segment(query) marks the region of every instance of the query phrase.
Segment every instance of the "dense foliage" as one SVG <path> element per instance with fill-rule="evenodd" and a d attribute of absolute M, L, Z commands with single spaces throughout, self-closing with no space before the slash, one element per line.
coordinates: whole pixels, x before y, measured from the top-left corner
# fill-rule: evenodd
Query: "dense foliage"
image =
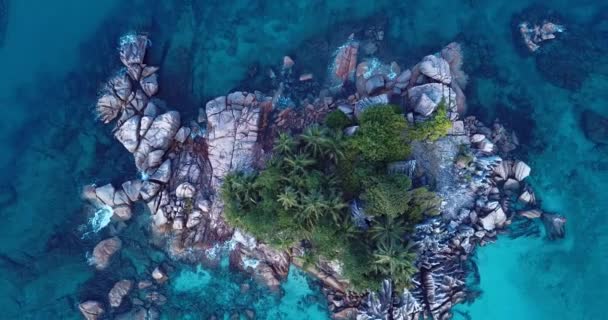
<path fill-rule="evenodd" d="M 438 214 L 438 197 L 424 188 L 412 189 L 412 182 L 404 175 L 387 174 L 386 162 L 405 159 L 409 151 L 405 119 L 390 106 L 378 106 L 365 111 L 359 121 L 360 128 L 353 137 L 343 137 L 341 128 L 351 123 L 340 120 L 341 116 L 334 115 L 325 122 L 329 127 L 311 126 L 296 137 L 281 132 L 275 143 L 273 157 L 260 173 L 233 173 L 226 177 L 222 189 L 226 216 L 233 225 L 245 229 L 261 240 L 279 248 L 301 246 L 306 252 L 304 263 L 315 263 L 320 259 L 338 259 L 343 265 L 343 271 L 355 290 L 373 289 L 377 287 L 381 279 L 391 277 L 397 288 L 406 287 L 415 270 L 413 263 L 415 255 L 405 239 L 407 235 L 423 217 Z M 366 227 L 361 227 L 350 214 L 349 205 L 356 198 L 365 204 Z"/>
<path fill-rule="evenodd" d="M 403 115 L 396 112 L 393 106 L 388 105 L 386 106 L 378 106 L 367 110 L 361 115 L 359 131 L 353 142 L 361 154 L 366 160 L 378 162 L 382 162 L 402 160 L 409 155 L 409 146 L 406 139 L 405 134 L 407 127 L 407 123 Z"/>
<path fill-rule="evenodd" d="M 437 110 L 431 118 L 421 123 L 419 123 L 411 130 L 409 130 L 409 138 L 412 140 L 425 140 L 434 141 L 446 135 L 452 127 L 452 123 L 447 116 L 447 105 L 443 99 L 438 105 Z"/>

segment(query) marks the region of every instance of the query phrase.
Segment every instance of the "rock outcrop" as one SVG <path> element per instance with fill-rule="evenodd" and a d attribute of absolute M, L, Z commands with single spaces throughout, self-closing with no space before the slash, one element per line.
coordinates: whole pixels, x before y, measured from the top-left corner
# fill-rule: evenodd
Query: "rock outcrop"
<path fill-rule="evenodd" d="M 530 51 L 533 52 L 537 51 L 540 47 L 541 43 L 548 40 L 555 39 L 557 34 L 565 31 L 564 26 L 553 23 L 548 21 L 544 21 L 541 25 L 532 25 L 528 22 L 522 22 L 519 26 L 519 30 L 525 44 Z"/>

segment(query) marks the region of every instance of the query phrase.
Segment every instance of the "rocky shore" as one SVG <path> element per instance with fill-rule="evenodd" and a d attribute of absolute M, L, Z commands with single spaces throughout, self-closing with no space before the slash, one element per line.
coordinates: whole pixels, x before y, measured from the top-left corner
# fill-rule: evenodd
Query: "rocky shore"
<path fill-rule="evenodd" d="M 149 41 L 145 35 L 129 34 L 120 39 L 119 56 L 124 68 L 111 77 L 102 90 L 96 109 L 99 119 L 106 124 L 114 122 L 113 135 L 133 156 L 138 178 L 128 180 L 120 185 L 86 186 L 82 196 L 96 207 L 111 210 L 113 222 L 128 223 L 133 215 L 133 203 L 144 202 L 149 210 L 154 239 L 172 258 L 194 263 L 216 262 L 221 254 L 228 254 L 231 268 L 245 273 L 274 290 L 279 290 L 281 282 L 286 279 L 291 264 L 302 267 L 302 248 L 278 251 L 229 225 L 224 218 L 220 190 L 224 177 L 233 170 L 249 171 L 261 168 L 270 155 L 276 134 L 287 129 L 301 129 L 322 119 L 330 111 L 338 109 L 350 117 L 356 117 L 369 106 L 390 103 L 401 105 L 410 124 L 426 122 L 444 101 L 452 127 L 448 135 L 435 142 L 417 142 L 413 147 L 413 157 L 392 165 L 405 169 L 415 183 L 431 185 L 443 199 L 440 215 L 417 226 L 411 237 L 416 244 L 418 273 L 413 277 L 412 288 L 395 293 L 389 280 L 384 282 L 379 292 L 361 295 L 349 291 L 349 282 L 340 275 L 340 261 L 325 261 L 304 269 L 322 282 L 330 310 L 336 319 L 449 319 L 451 307 L 467 299 L 469 295 L 465 281 L 468 272 L 467 261 L 477 246 L 490 243 L 514 221 L 524 219 L 541 219 L 550 238 L 563 237 L 565 219 L 559 215 L 542 212 L 533 190 L 525 181 L 532 169 L 522 161 L 513 158 L 512 153 L 519 143 L 516 136 L 497 122 L 488 127 L 473 117 L 461 118 L 466 109 L 465 87 L 467 78 L 462 69 L 463 59 L 460 46 L 453 42 L 439 52 L 425 57 L 412 68 L 403 68 L 395 62 L 386 63 L 377 58 L 360 56 L 360 51 L 383 39 L 382 34 L 376 30 L 359 39 L 354 35 L 338 48 L 330 66 L 328 80 L 321 90 L 305 93 L 315 79 L 311 74 L 297 74 L 291 57 L 285 57 L 279 71 L 271 73 L 278 86 L 270 93 L 237 91 L 208 101 L 196 120 L 184 121 L 178 112 L 166 109 L 165 103 L 155 97 L 159 89 L 157 67 L 146 64 L 145 57 Z M 99 319 L 105 314 L 112 314 L 117 318 L 156 319 L 166 298 L 157 291 L 146 291 L 146 302 L 138 301 L 131 310 L 118 314 L 118 307 L 136 291 L 162 286 L 169 277 L 161 266 L 144 279 L 122 279 L 113 286 L 106 301 L 83 301 L 78 308 L 86 319 Z M 102 241 L 94 248 L 90 263 L 98 270 L 105 270 L 122 245 L 120 234 Z M 345 134 L 353 134 L 357 127 L 345 129 Z"/>

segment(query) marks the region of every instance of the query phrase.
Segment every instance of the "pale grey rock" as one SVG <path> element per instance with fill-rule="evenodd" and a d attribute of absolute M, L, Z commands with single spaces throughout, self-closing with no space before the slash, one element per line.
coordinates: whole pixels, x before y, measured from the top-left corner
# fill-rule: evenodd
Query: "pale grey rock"
<path fill-rule="evenodd" d="M 486 216 L 484 217 L 479 219 L 483 228 L 488 231 L 491 231 L 504 225 L 506 221 L 506 216 L 502 208 L 500 207 L 499 207 L 493 211 Z"/>
<path fill-rule="evenodd" d="M 149 101 L 149 99 L 144 92 L 140 89 L 138 89 L 135 94 L 134 98 L 130 101 L 130 105 L 131 107 L 139 112 L 142 112 L 147 105 Z"/>
<path fill-rule="evenodd" d="M 161 284 L 167 281 L 168 279 L 168 278 L 167 274 L 158 267 L 157 267 L 153 270 L 152 274 L 152 278 L 158 283 Z"/>
<path fill-rule="evenodd" d="M 519 214 L 520 215 L 529 219 L 533 219 L 540 218 L 543 212 L 537 209 L 530 209 L 532 210 L 528 210 L 520 211 Z"/>
<path fill-rule="evenodd" d="M 512 170 L 512 162 L 510 161 L 503 161 L 496 165 L 493 170 L 495 174 L 501 178 L 501 180 L 505 180 L 509 178 L 511 176 Z"/>
<path fill-rule="evenodd" d="M 158 183 L 153 181 L 147 180 L 142 182 L 142 185 L 140 191 L 141 196 L 144 201 L 147 201 L 156 195 L 160 191 L 161 187 L 162 186 Z"/>
<path fill-rule="evenodd" d="M 167 150 L 180 126 L 180 116 L 178 112 L 174 111 L 170 111 L 156 117 L 142 138 L 138 147 L 135 153 L 135 158 L 136 166 L 141 170 L 146 169 L 148 154 L 154 150 Z"/>
<path fill-rule="evenodd" d="M 104 93 L 98 100 L 96 106 L 96 111 L 98 115 L 102 122 L 108 123 L 115 119 L 119 114 L 123 107 L 124 102 L 123 102 L 117 97 L 110 93 Z"/>
<path fill-rule="evenodd" d="M 430 78 L 445 84 L 450 84 L 452 80 L 450 71 L 450 67 L 447 61 L 440 57 L 433 55 L 429 55 L 424 57 L 422 62 L 420 63 L 419 68 L 420 72 Z"/>
<path fill-rule="evenodd" d="M 114 208 L 113 209 L 113 214 L 115 218 L 121 221 L 125 221 L 129 220 L 132 216 L 132 211 L 130 206 L 126 205 L 121 205 Z"/>
<path fill-rule="evenodd" d="M 127 181 L 122 184 L 122 188 L 129 199 L 130 201 L 134 202 L 139 200 L 140 198 L 140 192 L 142 184 L 143 183 L 139 180 L 131 180 Z"/>
<path fill-rule="evenodd" d="M 483 134 L 478 134 L 480 133 L 472 135 L 470 139 L 471 143 L 479 143 L 485 139 L 487 137 Z"/>
<path fill-rule="evenodd" d="M 178 231 L 183 229 L 184 227 L 184 222 L 182 218 L 180 217 L 176 217 L 173 221 L 172 226 L 173 230 L 178 230 Z"/>
<path fill-rule="evenodd" d="M 253 162 L 253 149 L 256 143 L 260 110 L 256 105 L 237 107 L 227 103 L 225 96 L 209 101 L 206 106 L 208 139 L 208 153 L 213 173 L 211 186 L 215 188 L 218 188 L 225 175 L 232 170 L 243 169 L 249 168 Z M 234 93 L 230 95 L 230 101 L 246 104 L 247 97 Z"/>
<path fill-rule="evenodd" d="M 154 95 L 158 92 L 158 82 L 156 73 L 154 73 L 150 75 L 141 79 L 140 82 L 141 87 L 146 94 L 146 95 L 150 97 Z"/>
<path fill-rule="evenodd" d="M 379 74 L 373 76 L 366 80 L 365 87 L 366 91 L 368 95 L 372 95 L 377 92 L 383 88 L 384 88 L 385 81 L 383 76 Z"/>
<path fill-rule="evenodd" d="M 451 88 L 443 84 L 437 83 L 429 83 L 410 88 L 408 91 L 408 95 L 410 106 L 418 113 L 424 116 L 430 116 L 442 100 L 444 100 L 449 111 L 454 110 L 456 98 L 455 94 Z"/>
<path fill-rule="evenodd" d="M 149 101 L 144 110 L 144 115 L 147 116 L 154 118 L 155 117 L 158 115 L 159 109 L 153 101 Z"/>
<path fill-rule="evenodd" d="M 148 155 L 147 162 L 147 168 L 155 168 L 159 166 L 163 163 L 163 157 L 166 151 L 162 150 L 153 150 L 155 151 L 151 151 Z"/>
<path fill-rule="evenodd" d="M 104 313 L 104 310 L 101 303 L 97 301 L 93 301 L 91 300 L 82 303 L 78 306 L 80 311 L 86 320 L 96 320 L 101 318 Z"/>
<path fill-rule="evenodd" d="M 352 136 L 356 133 L 359 128 L 359 126 L 352 126 L 345 128 L 343 131 L 346 136 Z"/>
<path fill-rule="evenodd" d="M 344 114 L 348 116 L 352 115 L 354 111 L 353 112 L 353 107 L 349 105 L 339 105 L 338 107 L 338 111 L 339 110 L 344 113 Z"/>
<path fill-rule="evenodd" d="M 147 77 L 155 73 L 159 70 L 159 67 L 153 66 L 145 66 L 142 71 L 141 76 L 142 77 Z"/>
<path fill-rule="evenodd" d="M 112 257 L 115 253 L 121 249 L 122 244 L 121 240 L 117 237 L 113 237 L 104 240 L 100 242 L 94 247 L 92 256 L 91 261 L 94 266 L 99 270 L 103 270 L 107 268 L 110 263 Z"/>
<path fill-rule="evenodd" d="M 516 180 L 511 178 L 509 178 L 505 183 L 503 187 L 506 190 L 514 191 L 518 191 L 520 187 L 520 183 Z"/>
<path fill-rule="evenodd" d="M 114 200 L 115 188 L 111 185 L 113 184 L 107 184 L 103 186 L 96 188 L 95 191 L 97 198 L 103 203 L 109 206 L 114 206 Z"/>
<path fill-rule="evenodd" d="M 139 136 L 145 136 L 146 133 L 152 124 L 154 120 L 154 117 L 148 116 L 142 116 L 141 119 L 139 127 Z"/>
<path fill-rule="evenodd" d="M 188 228 L 190 229 L 196 226 L 201 222 L 202 216 L 202 212 L 199 210 L 193 210 L 193 212 L 188 215 L 188 218 L 186 224 L 186 228 Z"/>
<path fill-rule="evenodd" d="M 151 180 L 153 180 L 161 182 L 164 184 L 168 183 L 171 176 L 171 161 L 172 160 L 168 159 L 164 161 L 150 177 Z"/>
<path fill-rule="evenodd" d="M 130 205 L 130 201 L 125 191 L 121 189 L 117 189 L 114 195 L 114 199 L 113 200 L 114 206 L 126 205 Z"/>
<path fill-rule="evenodd" d="M 519 196 L 518 201 L 523 204 L 534 204 L 535 202 L 535 197 L 534 193 L 533 193 L 528 190 L 526 190 Z"/>
<path fill-rule="evenodd" d="M 457 120 L 459 121 L 455 121 L 452 123 L 452 127 L 449 129 L 448 134 L 453 135 L 465 135 L 466 133 L 464 125 L 464 122 L 461 120 Z"/>
<path fill-rule="evenodd" d="M 200 209 L 203 213 L 208 213 L 211 211 L 211 207 L 212 207 L 211 201 L 207 200 L 208 199 L 197 198 L 196 203 L 196 207 Z"/>
<path fill-rule="evenodd" d="M 188 182 L 184 182 L 177 186 L 176 191 L 175 190 L 177 198 L 193 198 L 195 194 L 196 190 L 196 189 L 192 184 Z"/>
<path fill-rule="evenodd" d="M 128 295 L 131 290 L 133 286 L 133 281 L 129 280 L 121 280 L 116 282 L 110 291 L 108 295 L 108 299 L 111 307 L 115 308 L 119 307 L 122 303 L 124 297 Z"/>
<path fill-rule="evenodd" d="M 127 73 L 121 72 L 112 77 L 108 82 L 108 86 L 113 89 L 112 90 L 117 97 L 123 101 L 128 101 L 132 91 L 132 86 L 131 82 Z"/>
<path fill-rule="evenodd" d="M 408 69 L 406 70 L 401 72 L 397 78 L 396 77 L 394 86 L 400 89 L 404 89 L 407 87 L 412 74 L 410 70 Z"/>
<path fill-rule="evenodd" d="M 186 141 L 190 134 L 191 130 L 189 127 L 181 127 L 178 131 L 175 136 L 175 140 L 179 142 L 179 143 L 183 143 Z"/>
<path fill-rule="evenodd" d="M 120 38 L 119 53 L 121 62 L 127 67 L 131 65 L 136 64 L 140 65 L 143 63 L 146 52 L 148 41 L 147 37 L 143 35 L 127 34 Z"/>
<path fill-rule="evenodd" d="M 513 172 L 514 176 L 518 181 L 522 181 L 527 177 L 528 177 L 531 171 L 531 169 L 527 164 L 522 161 L 517 160 L 513 166 Z"/>
<path fill-rule="evenodd" d="M 158 227 L 160 227 L 165 225 L 168 223 L 168 219 L 167 219 L 163 210 L 164 209 L 160 209 L 154 212 L 153 213 L 152 218 L 155 226 Z"/>
<path fill-rule="evenodd" d="M 479 150 L 485 153 L 489 153 L 487 154 L 493 153 L 495 149 L 495 145 L 489 140 L 487 139 L 485 139 L 481 141 L 478 146 Z"/>

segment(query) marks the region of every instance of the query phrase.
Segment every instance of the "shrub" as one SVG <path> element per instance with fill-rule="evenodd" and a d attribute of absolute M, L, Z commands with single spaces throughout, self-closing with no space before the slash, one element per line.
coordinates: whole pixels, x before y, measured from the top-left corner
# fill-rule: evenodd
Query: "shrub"
<path fill-rule="evenodd" d="M 408 191 L 411 186 L 411 181 L 404 175 L 383 175 L 385 176 L 373 177 L 366 184 L 366 189 L 361 197 L 366 203 L 366 212 L 374 216 L 380 216 L 385 215 L 394 218 L 398 217 L 408 209 L 410 200 L 410 195 Z"/>
<path fill-rule="evenodd" d="M 416 124 L 408 133 L 409 140 L 424 140 L 435 141 L 442 137 L 446 136 L 452 126 L 452 123 L 447 115 L 447 107 L 445 102 L 443 99 L 439 104 L 433 117 L 421 123 Z"/>
<path fill-rule="evenodd" d="M 370 161 L 377 162 L 387 162 L 405 159 L 409 154 L 409 146 L 404 136 L 404 132 L 407 127 L 407 123 L 405 119 L 402 115 L 397 113 L 393 107 L 389 105 L 371 107 L 364 111 L 360 118 L 360 127 L 352 141 L 364 158 Z"/>
<path fill-rule="evenodd" d="M 325 124 L 330 128 L 336 130 L 341 130 L 345 128 L 351 124 L 352 122 L 346 114 L 339 110 L 334 110 L 327 115 L 325 119 Z"/>

